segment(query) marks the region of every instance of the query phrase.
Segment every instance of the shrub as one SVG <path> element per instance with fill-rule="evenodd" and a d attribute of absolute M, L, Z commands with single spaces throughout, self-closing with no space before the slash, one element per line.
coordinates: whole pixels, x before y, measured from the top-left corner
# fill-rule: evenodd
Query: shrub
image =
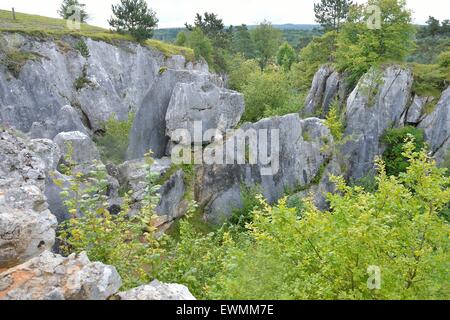
<path fill-rule="evenodd" d="M 89 58 L 90 56 L 90 52 L 88 47 L 86 43 L 83 39 L 81 39 L 76 43 L 75 48 L 75 49 L 79 51 L 81 55 L 85 58 Z"/>
<path fill-rule="evenodd" d="M 405 172 L 408 166 L 408 162 L 403 153 L 404 143 L 410 136 L 414 138 L 415 151 L 421 150 L 424 146 L 424 134 L 423 130 L 409 126 L 401 128 L 396 128 L 388 130 L 382 136 L 380 141 L 385 144 L 387 148 L 383 154 L 383 159 L 386 164 L 386 170 L 388 174 L 397 176 L 401 173 Z"/>
<path fill-rule="evenodd" d="M 443 90 L 447 87 L 450 82 L 450 74 L 448 68 L 444 68 L 439 65 L 435 64 L 427 65 L 417 64 L 413 64 L 412 67 L 414 75 L 413 91 L 417 94 L 424 97 L 432 96 L 439 99 Z M 445 64 L 445 61 L 441 62 Z"/>
<path fill-rule="evenodd" d="M 330 109 L 326 117 L 325 123 L 330 130 L 332 135 L 334 138 L 335 142 L 338 142 L 342 141 L 345 127 L 343 122 L 343 118 L 339 111 L 339 104 L 338 100 L 334 100 L 330 107 Z"/>
<path fill-rule="evenodd" d="M 104 168 L 98 168 L 87 174 L 77 173 L 72 172 L 72 177 L 68 187 L 64 188 L 61 194 L 72 218 L 61 225 L 59 236 L 61 243 L 61 249 L 64 254 L 86 252 L 91 261 L 98 261 L 115 266 L 122 278 L 124 290 L 147 283 L 153 279 L 152 274 L 156 273 L 160 262 L 161 256 L 164 252 L 161 246 L 163 240 L 156 240 L 155 235 L 151 222 L 158 199 L 156 193 L 159 187 L 154 185 L 155 174 L 150 171 L 153 159 L 147 158 L 148 182 L 144 208 L 140 214 L 134 217 L 128 217 L 128 206 L 126 200 L 120 213 L 113 215 L 106 208 L 106 195 L 108 187 Z M 61 182 L 55 181 L 58 185 L 62 186 Z"/>
<path fill-rule="evenodd" d="M 95 139 L 101 155 L 103 162 L 111 162 L 117 164 L 119 164 L 125 161 L 129 140 L 129 135 L 134 122 L 135 114 L 130 112 L 126 121 L 118 121 L 113 114 L 104 124 L 105 133 Z"/>
<path fill-rule="evenodd" d="M 291 94 L 292 93 L 286 77 L 283 73 L 272 70 L 263 71 L 258 71 L 253 73 L 248 76 L 247 84 L 243 86 L 243 90 L 246 106 L 242 121 L 247 121 L 252 122 L 260 120 L 264 115 L 266 111 L 271 111 L 275 112 L 280 109 L 286 106 L 290 100 Z"/>
<path fill-rule="evenodd" d="M 223 269 L 217 274 L 207 297 L 219 299 L 425 299 L 450 299 L 447 285 L 449 250 L 449 225 L 437 215 L 450 198 L 449 179 L 444 177 L 442 170 L 436 168 L 434 163 L 428 159 L 426 152 L 414 152 L 415 145 L 410 142 L 405 144 L 404 153 L 410 164 L 404 176 L 397 178 L 387 176 L 380 161 L 377 179 L 380 188 L 374 193 L 368 193 L 357 187 L 348 187 L 341 178 L 334 178 L 340 192 L 328 197 L 333 211 L 322 213 L 308 203 L 303 218 L 299 219 L 295 210 L 287 206 L 285 200 L 281 200 L 277 206 L 270 206 L 262 201 L 262 208 L 254 211 L 253 223 L 247 228 L 251 240 L 227 248 L 228 256 L 223 262 Z M 381 270 L 381 285 L 376 289 L 368 286 L 372 274 L 370 266 L 375 266 Z"/>
<path fill-rule="evenodd" d="M 228 85 L 232 90 L 242 91 L 245 85 L 248 83 L 249 77 L 251 74 L 256 72 L 260 69 L 257 61 L 252 59 L 248 60 L 241 54 L 236 54 L 229 62 L 229 72 L 228 77 L 229 75 Z"/>

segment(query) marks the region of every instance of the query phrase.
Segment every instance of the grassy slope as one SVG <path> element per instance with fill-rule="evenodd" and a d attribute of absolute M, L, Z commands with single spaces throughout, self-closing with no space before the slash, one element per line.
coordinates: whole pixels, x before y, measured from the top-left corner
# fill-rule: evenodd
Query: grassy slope
<path fill-rule="evenodd" d="M 66 35 L 70 35 L 78 37 L 83 36 L 91 38 L 95 40 L 103 41 L 111 43 L 118 40 L 133 41 L 133 39 L 128 35 L 119 34 L 106 29 L 82 23 L 80 31 L 73 31 L 67 28 L 67 24 L 65 20 L 20 13 L 16 13 L 16 20 L 13 20 L 11 11 L 0 10 L 0 32 L 18 32 L 39 37 L 51 37 L 58 38 Z M 147 40 L 145 44 L 160 51 L 167 56 L 178 54 L 184 55 L 190 61 L 195 60 L 193 51 L 189 48 L 181 47 L 155 40 Z"/>

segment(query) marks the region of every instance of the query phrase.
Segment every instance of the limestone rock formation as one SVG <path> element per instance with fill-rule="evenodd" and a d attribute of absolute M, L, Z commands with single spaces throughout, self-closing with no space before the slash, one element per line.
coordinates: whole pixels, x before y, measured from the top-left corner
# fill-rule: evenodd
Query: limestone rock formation
<path fill-rule="evenodd" d="M 117 292 L 120 288 L 121 284 L 121 280 L 119 275 L 114 267 L 105 265 L 97 262 L 91 263 L 85 253 L 78 255 L 73 254 L 66 258 L 47 251 L 37 257 L 30 260 L 23 264 L 10 269 L 0 274 L 0 300 L 105 300 Z"/>
<path fill-rule="evenodd" d="M 28 260 L 53 246 L 55 239 L 56 218 L 50 212 L 44 195 L 45 177 L 46 169 L 48 165 L 32 151 L 26 141 L 7 132 L 1 131 L 0 136 L 0 269 L 15 266 Z"/>
<path fill-rule="evenodd" d="M 63 157 L 71 157 L 71 159 L 78 164 L 88 164 L 100 159 L 100 155 L 93 141 L 86 134 L 76 131 L 74 132 L 61 132 L 54 138 L 54 142 L 58 145 Z"/>
<path fill-rule="evenodd" d="M 189 292 L 188 288 L 182 285 L 176 284 L 164 284 L 156 280 L 147 285 L 141 286 L 137 288 L 132 289 L 126 292 L 120 292 L 114 297 L 119 300 L 183 300 L 196 300 L 194 296 Z"/>
<path fill-rule="evenodd" d="M 332 158 L 331 147 L 334 142 L 329 130 L 321 120 L 316 118 L 302 119 L 295 113 L 287 116 L 264 119 L 254 124 L 247 124 L 243 126 L 242 131 L 267 129 L 270 136 L 271 130 L 278 130 L 280 146 L 269 143 L 269 150 L 265 151 L 269 155 L 275 152 L 279 152 L 279 161 L 278 168 L 270 174 L 263 175 L 261 170 L 266 167 L 260 164 L 206 165 L 201 167 L 197 184 L 196 196 L 200 205 L 205 206 L 205 217 L 208 221 L 219 224 L 229 217 L 233 209 L 241 206 L 241 189 L 242 185 L 252 186 L 259 185 L 265 197 L 271 202 L 277 201 L 288 190 L 293 191 L 307 189 L 313 184 L 321 181 L 323 172 Z M 227 137 L 226 143 L 231 140 L 236 140 L 236 136 Z M 276 162 L 269 165 L 276 166 Z M 237 154 L 234 148 L 233 153 Z"/>
<path fill-rule="evenodd" d="M 204 132 L 211 129 L 216 130 L 224 134 L 226 130 L 236 126 L 240 119 L 244 110 L 244 100 L 242 95 L 233 91 L 220 88 L 213 84 L 204 82 L 206 83 L 179 83 L 175 86 L 168 108 L 165 120 L 167 128 L 166 130 L 167 136 L 178 139 L 172 136 L 177 129 L 186 129 L 190 132 L 190 137 L 194 138 L 194 122 L 201 123 L 201 129 L 202 139 Z M 203 143 L 207 144 L 212 141 L 204 139 Z"/>

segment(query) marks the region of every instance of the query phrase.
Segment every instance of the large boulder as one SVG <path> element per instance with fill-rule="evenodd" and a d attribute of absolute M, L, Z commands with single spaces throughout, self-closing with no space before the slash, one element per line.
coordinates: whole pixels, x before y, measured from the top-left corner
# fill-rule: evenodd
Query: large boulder
<path fill-rule="evenodd" d="M 58 134 L 54 139 L 54 141 L 59 147 L 63 156 L 66 157 L 71 157 L 73 161 L 79 164 L 91 163 L 96 160 L 100 160 L 100 155 L 93 141 L 85 134 L 81 132 L 76 131 L 74 132 L 63 132 Z"/>
<path fill-rule="evenodd" d="M 179 129 L 187 129 L 192 137 L 194 137 L 194 123 L 201 124 L 202 138 L 206 130 L 215 129 L 224 134 L 226 130 L 235 127 L 239 122 L 244 110 L 244 100 L 242 95 L 234 91 L 220 88 L 209 82 L 202 83 L 196 82 L 191 83 L 179 83 L 175 86 L 168 108 L 166 116 L 166 132 L 167 136 L 172 137 L 175 131 Z M 208 139 L 201 141 L 205 144 L 210 142 Z"/>
<path fill-rule="evenodd" d="M 184 181 L 185 175 L 183 170 L 178 170 L 162 185 L 159 191 L 160 197 L 160 201 L 158 205 L 155 210 L 159 216 L 167 217 L 168 222 L 172 221 L 185 215 L 188 205 L 188 204 L 184 199 L 186 188 Z"/>
<path fill-rule="evenodd" d="M 166 134 L 166 114 L 175 87 L 179 83 L 206 82 L 204 81 L 219 82 L 213 76 L 207 73 L 183 70 L 178 70 L 168 69 L 158 76 L 158 79 L 148 91 L 143 100 L 137 112 L 130 135 L 130 144 L 128 150 L 127 156 L 130 160 L 143 158 L 143 156 L 151 150 L 154 157 L 159 158 L 165 156 L 167 144 L 169 140 Z"/>
<path fill-rule="evenodd" d="M 334 99 L 338 98 L 341 103 L 345 97 L 346 91 L 345 82 L 342 75 L 329 66 L 321 66 L 315 75 L 311 87 L 306 99 L 305 105 L 301 113 L 306 116 L 318 116 L 325 117 L 327 114 Z"/>
<path fill-rule="evenodd" d="M 450 151 L 450 86 L 443 93 L 433 112 L 429 115 L 419 124 L 419 128 L 424 129 L 427 142 L 430 146 L 432 153 L 436 158 L 439 164 L 443 163 L 449 155 Z"/>
<path fill-rule="evenodd" d="M 66 258 L 47 251 L 23 264 L 8 270 L 0 274 L 0 300 L 106 300 L 117 292 L 121 286 L 121 279 L 115 268 L 98 262 L 91 263 L 85 253 L 78 255 L 73 254 Z"/>
<path fill-rule="evenodd" d="M 0 132 L 0 269 L 14 266 L 24 262 L 46 250 L 51 249 L 55 240 L 56 219 L 50 212 L 44 195 L 45 179 L 45 174 L 49 164 L 44 162 L 30 149 L 28 141 L 8 132 Z"/>
<path fill-rule="evenodd" d="M 363 178 L 367 175 L 372 173 L 375 168 L 375 157 L 383 153 L 383 147 L 380 142 L 380 138 L 385 131 L 390 128 L 404 126 L 402 121 L 409 105 L 413 80 L 413 76 L 411 71 L 397 66 L 391 66 L 382 71 L 372 70 L 362 78 L 348 99 L 345 114 L 346 126 L 345 135 L 349 137 L 346 142 L 341 151 L 347 158 L 347 169 L 349 177 L 355 179 Z"/>
<path fill-rule="evenodd" d="M 141 286 L 130 290 L 125 292 L 121 292 L 117 294 L 114 298 L 120 300 L 144 301 L 159 300 L 196 300 L 194 296 L 190 292 L 188 288 L 182 285 L 176 284 L 165 284 L 155 280 L 148 285 Z"/>
<path fill-rule="evenodd" d="M 275 135 L 269 139 L 269 150 L 262 150 L 263 142 L 260 137 L 257 153 L 265 153 L 272 158 L 268 167 L 262 164 L 260 156 L 257 164 L 239 164 L 235 163 L 226 165 L 221 164 L 203 165 L 199 170 L 196 188 L 196 198 L 200 205 L 205 207 L 205 218 L 212 223 L 220 224 L 229 217 L 234 209 L 242 206 L 241 197 L 241 189 L 243 185 L 252 186 L 260 186 L 263 195 L 271 202 L 278 201 L 288 190 L 292 192 L 308 189 L 314 184 L 320 182 L 325 169 L 332 158 L 332 152 L 333 138 L 322 120 L 315 118 L 301 120 L 298 114 L 285 115 L 287 116 L 264 119 L 254 124 L 247 124 L 242 127 L 243 132 L 249 132 L 253 130 L 267 135 L 278 132 L 279 139 Z M 237 138 L 242 134 L 227 136 L 224 145 L 229 144 L 232 140 L 237 146 Z M 225 152 L 229 157 L 231 152 L 234 160 L 238 152 L 234 149 Z M 246 147 L 246 153 L 253 154 L 251 144 Z M 217 144 L 214 148 L 224 148 L 223 144 Z M 244 156 L 249 159 L 249 154 Z M 275 144 L 279 141 L 279 147 Z"/>

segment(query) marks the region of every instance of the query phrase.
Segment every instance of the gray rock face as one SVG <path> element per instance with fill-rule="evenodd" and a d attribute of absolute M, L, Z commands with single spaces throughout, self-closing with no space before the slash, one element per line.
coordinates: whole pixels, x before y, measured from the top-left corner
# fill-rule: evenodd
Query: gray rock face
<path fill-rule="evenodd" d="M 56 170 L 61 158 L 61 152 L 57 144 L 51 140 L 47 139 L 35 139 L 30 141 L 30 149 L 44 162 L 45 166 L 44 170 L 47 176 L 51 172 Z"/>
<path fill-rule="evenodd" d="M 34 138 L 54 138 L 58 130 L 83 131 L 79 126 L 79 121 L 70 121 L 70 115 L 62 128 L 54 128 L 60 119 L 60 109 L 68 104 L 76 109 L 79 115 L 83 117 L 86 125 L 94 131 L 100 129 L 101 123 L 114 114 L 121 120 L 126 120 L 129 111 L 136 110 L 148 89 L 154 82 L 160 69 L 164 64 L 164 56 L 160 53 L 133 43 L 123 43 L 119 45 L 113 45 L 85 38 L 91 57 L 85 58 L 74 48 L 79 39 L 67 37 L 61 42 L 56 42 L 50 39 L 43 41 L 16 33 L 12 34 L 2 33 L 0 40 L 4 45 L 4 50 L 18 49 L 23 51 L 35 53 L 38 58 L 27 62 L 21 71 L 17 79 L 0 65 L 0 121 L 24 132 L 29 132 L 33 125 Z M 90 84 L 79 90 L 75 89 L 75 81 L 84 76 Z"/>
<path fill-rule="evenodd" d="M 59 147 L 63 156 L 65 157 L 70 155 L 72 158 L 72 160 L 79 164 L 91 163 L 96 160 L 100 160 L 100 155 L 93 141 L 85 134 L 80 132 L 74 131 L 76 132 L 63 132 L 58 134 L 54 139 L 54 141 Z M 72 147 L 73 152 L 70 153 Z"/>
<path fill-rule="evenodd" d="M 171 176 L 168 181 L 164 183 L 161 187 L 159 193 L 161 197 L 160 204 L 156 207 L 156 211 L 158 215 L 167 217 L 167 221 L 172 221 L 185 215 L 188 204 L 183 200 L 186 190 L 184 182 L 184 172 L 181 170 L 179 170 Z"/>
<path fill-rule="evenodd" d="M 409 107 L 406 115 L 405 124 L 416 125 L 422 121 L 423 117 L 423 109 L 426 104 L 430 102 L 432 98 L 425 97 L 421 97 L 416 95 L 414 98 L 412 103 L 410 107 Z"/>
<path fill-rule="evenodd" d="M 328 66 L 322 66 L 317 72 L 314 77 L 311 88 L 306 99 L 305 106 L 302 113 L 307 116 L 318 115 L 325 117 L 329 110 L 330 106 L 334 99 L 346 93 L 341 90 L 344 86 L 344 85 L 340 74 Z"/>
<path fill-rule="evenodd" d="M 282 117 L 278 117 L 262 120 L 257 123 L 244 125 L 243 130 L 256 129 L 279 130 L 279 169 L 272 175 L 263 175 L 261 170 L 264 166 L 260 164 L 252 165 L 248 164 L 218 165 L 204 165 L 200 170 L 196 193 L 198 203 L 205 206 L 205 218 L 210 222 L 219 224 L 229 217 L 233 209 L 241 206 L 241 185 L 254 186 L 259 184 L 265 197 L 271 202 L 277 201 L 288 190 L 293 191 L 308 188 L 314 181 L 322 179 L 321 175 L 331 158 L 331 148 L 329 148 L 333 143 L 333 139 L 328 128 L 324 124 L 322 120 L 315 118 L 302 120 L 296 113 Z M 229 136 L 224 144 L 231 140 L 235 140 L 235 136 Z"/>
<path fill-rule="evenodd" d="M 29 148 L 28 141 L 17 137 L 7 132 L 0 132 L 0 269 L 15 266 L 37 255 L 53 246 L 55 239 L 56 219 L 49 210 L 44 195 L 45 173 L 48 165 L 43 161 Z"/>
<path fill-rule="evenodd" d="M 164 156 L 169 139 L 166 135 L 166 114 L 174 89 L 178 83 L 207 82 L 219 82 L 212 75 L 205 73 L 182 70 L 173 70 L 169 69 L 161 74 L 147 93 L 140 106 L 136 115 L 130 135 L 130 143 L 127 155 L 130 160 L 143 158 L 143 156 L 151 150 L 154 157 L 159 158 Z"/>
<path fill-rule="evenodd" d="M 372 172 L 374 168 L 374 160 L 375 156 L 382 154 L 382 147 L 379 141 L 382 134 L 389 128 L 402 126 L 401 120 L 404 116 L 410 101 L 411 89 L 413 78 L 411 71 L 403 69 L 399 67 L 391 66 L 380 74 L 375 71 L 370 72 L 362 78 L 355 89 L 348 98 L 346 109 L 346 123 L 347 125 L 345 133 L 351 139 L 342 147 L 342 153 L 347 157 L 348 163 L 348 171 L 351 178 L 358 179 L 363 177 Z"/>
<path fill-rule="evenodd" d="M 121 279 L 114 267 L 101 264 L 96 262 L 92 264 L 84 253 L 77 255 L 73 254 L 67 258 L 53 254 L 47 251 L 23 264 L 8 270 L 0 274 L 0 300 L 105 300 L 117 292 L 121 285 Z"/>
<path fill-rule="evenodd" d="M 443 93 L 434 111 L 419 124 L 419 128 L 425 129 L 425 136 L 433 154 L 440 165 L 444 160 L 450 151 L 450 86 Z"/>
<path fill-rule="evenodd" d="M 196 300 L 194 296 L 190 293 L 188 288 L 182 285 L 176 284 L 164 284 L 156 280 L 147 285 L 146 285 L 124 292 L 118 293 L 115 298 L 121 300 L 145 301 L 156 300 Z"/>
<path fill-rule="evenodd" d="M 224 134 L 226 130 L 234 127 L 239 121 L 244 110 L 244 100 L 242 95 L 236 92 L 220 88 L 211 83 L 178 83 L 175 87 L 169 104 L 166 116 L 167 136 L 172 137 L 175 130 L 182 129 L 186 129 L 190 132 L 190 136 L 194 138 L 194 122 L 202 123 L 202 137 L 206 130 L 215 129 Z M 212 141 L 206 140 L 202 142 L 206 144 Z"/>

